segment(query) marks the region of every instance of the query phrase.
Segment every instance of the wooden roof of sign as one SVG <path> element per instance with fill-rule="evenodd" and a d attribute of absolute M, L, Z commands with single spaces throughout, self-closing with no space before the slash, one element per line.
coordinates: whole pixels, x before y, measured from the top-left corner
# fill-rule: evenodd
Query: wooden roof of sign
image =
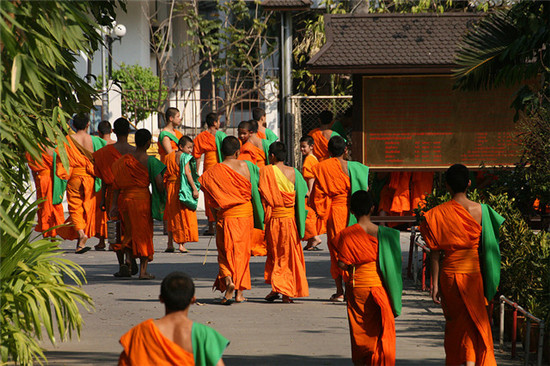
<path fill-rule="evenodd" d="M 440 14 L 428 13 L 426 14 L 379 14 L 357 15 L 325 15 L 326 43 L 321 49 L 308 63 L 310 70 L 317 73 L 342 73 L 379 75 L 386 74 L 449 74 L 456 66 L 453 61 L 461 37 L 479 21 L 483 15 L 468 13 L 446 13 Z"/>
<path fill-rule="evenodd" d="M 265 0 L 260 4 L 266 9 L 276 11 L 288 11 L 305 10 L 309 9 L 312 4 L 312 0 Z"/>

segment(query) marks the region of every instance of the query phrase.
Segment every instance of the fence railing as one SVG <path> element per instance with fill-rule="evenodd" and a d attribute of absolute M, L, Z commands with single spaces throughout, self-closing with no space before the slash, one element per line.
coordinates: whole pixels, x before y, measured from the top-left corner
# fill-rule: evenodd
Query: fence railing
<path fill-rule="evenodd" d="M 544 333 L 545 324 L 544 320 L 538 318 L 533 315 L 514 302 L 501 295 L 500 298 L 500 317 L 499 340 L 499 347 L 502 352 L 504 348 L 505 304 L 513 307 L 511 357 L 516 358 L 517 326 L 517 315 L 518 311 L 524 315 L 526 320 L 525 343 L 524 347 L 525 353 L 524 364 L 525 366 L 529 365 L 530 348 L 531 338 L 531 323 L 534 322 L 539 325 L 538 347 L 537 354 L 537 366 L 542 366 Z"/>

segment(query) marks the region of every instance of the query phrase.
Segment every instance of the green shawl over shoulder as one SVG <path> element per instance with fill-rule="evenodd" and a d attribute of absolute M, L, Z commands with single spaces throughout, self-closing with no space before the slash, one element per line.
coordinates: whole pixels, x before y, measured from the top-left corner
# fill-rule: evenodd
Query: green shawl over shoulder
<path fill-rule="evenodd" d="M 300 239 L 304 237 L 305 233 L 305 223 L 307 215 L 307 211 L 305 205 L 305 199 L 308 191 L 308 187 L 306 182 L 301 173 L 295 168 L 295 213 L 296 223 Z"/>
<path fill-rule="evenodd" d="M 347 140 L 344 136 L 337 132 L 338 131 L 333 130 L 331 134 L 331 138 L 335 136 L 339 136 L 343 138 L 344 138 L 345 141 L 347 141 Z"/>
<path fill-rule="evenodd" d="M 270 144 L 278 140 L 278 137 L 271 129 L 267 128 L 265 129 L 265 133 L 267 141 L 269 141 Z"/>
<path fill-rule="evenodd" d="M 351 190 L 350 195 L 360 190 L 368 191 L 368 180 L 369 168 L 361 163 L 353 161 L 348 161 L 348 169 L 350 180 L 351 186 Z M 355 216 L 349 213 L 348 226 L 351 226 L 357 223 L 357 220 Z"/>
<path fill-rule="evenodd" d="M 249 161 L 245 160 L 248 167 L 250 173 L 251 183 L 251 193 L 252 197 L 251 198 L 253 207 L 254 225 L 256 229 L 264 230 L 264 211 L 259 192 L 258 188 L 259 180 L 259 170 L 256 165 Z"/>
<path fill-rule="evenodd" d="M 402 274 L 401 245 L 400 247 L 400 234 L 398 230 L 382 226 L 378 226 L 379 257 L 378 260 L 382 276 L 382 280 L 385 288 L 388 294 L 393 313 L 395 317 L 401 315 L 402 305 L 402 300 L 401 298 L 403 289 Z"/>
<path fill-rule="evenodd" d="M 91 136 L 93 145 L 93 148 L 94 152 L 98 150 L 107 145 L 107 142 L 103 139 L 97 136 Z M 94 186 L 95 192 L 101 191 L 102 183 L 101 179 L 96 177 L 95 180 Z"/>
<path fill-rule="evenodd" d="M 197 190 L 201 189 L 200 188 L 200 184 L 198 180 L 199 176 L 198 177 L 196 166 L 196 162 L 195 158 L 191 155 L 186 153 L 182 153 L 180 157 L 180 179 L 181 181 L 179 193 L 179 200 L 186 206 L 190 209 L 194 211 L 197 209 L 198 201 L 198 197 L 196 200 L 193 196 L 193 190 L 191 186 L 188 181 L 187 177 L 185 173 L 185 166 L 189 163 L 190 172 L 193 178 L 193 181 Z"/>
<path fill-rule="evenodd" d="M 163 217 L 166 200 L 166 196 L 164 192 L 160 193 L 156 185 L 155 178 L 159 174 L 163 175 L 167 167 L 159 160 L 153 156 L 149 156 L 148 161 L 148 167 L 149 179 L 152 186 L 152 194 L 151 203 L 152 217 L 157 220 L 162 221 Z"/>
<path fill-rule="evenodd" d="M 222 131 L 218 130 L 215 135 L 215 140 L 216 148 L 217 152 L 218 162 L 223 162 L 224 159 L 221 148 L 224 138 L 228 136 Z"/>
<path fill-rule="evenodd" d="M 159 135 L 158 140 L 160 143 L 163 139 L 163 138 L 167 136 L 173 141 L 177 144 L 178 144 L 179 140 L 175 135 L 169 132 L 165 131 L 161 131 Z"/>
<path fill-rule="evenodd" d="M 208 366 L 214 366 L 219 362 L 222 357 L 223 353 L 229 344 L 229 340 L 224 337 L 215 330 L 205 325 L 199 323 L 193 322 L 191 334 L 192 338 L 192 342 L 195 365 Z"/>
<path fill-rule="evenodd" d="M 501 216 L 489 206 L 485 204 L 481 204 L 482 208 L 482 228 L 480 254 L 480 264 L 483 277 L 484 293 L 487 301 L 491 301 L 495 296 L 500 280 L 500 268 L 501 258 L 499 246 L 499 229 L 505 219 Z"/>
<path fill-rule="evenodd" d="M 53 152 L 52 175 L 52 204 L 56 205 L 57 204 L 62 204 L 67 185 L 67 180 L 59 178 L 57 174 L 56 169 L 57 152 Z"/>

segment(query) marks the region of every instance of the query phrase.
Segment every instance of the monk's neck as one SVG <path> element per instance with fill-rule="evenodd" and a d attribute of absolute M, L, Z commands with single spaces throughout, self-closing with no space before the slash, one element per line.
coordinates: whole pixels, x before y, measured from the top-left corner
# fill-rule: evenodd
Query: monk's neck
<path fill-rule="evenodd" d="M 322 125 L 318 128 L 322 131 L 328 130 L 332 127 L 331 126 L 330 124 L 326 125 Z"/>
<path fill-rule="evenodd" d="M 135 152 L 133 153 L 134 157 L 138 158 L 143 157 L 148 155 L 147 152 L 147 150 L 140 148 L 136 148 Z"/>
<path fill-rule="evenodd" d="M 457 202 L 462 204 L 463 203 L 470 202 L 470 201 L 467 197 L 467 196 L 465 192 L 461 192 L 459 193 L 455 193 L 452 195 L 452 199 Z"/>
<path fill-rule="evenodd" d="M 235 155 L 231 155 L 233 156 L 226 156 L 224 159 L 223 163 L 229 162 L 232 161 L 238 160 L 238 157 Z"/>
<path fill-rule="evenodd" d="M 345 160 L 343 154 L 342 156 L 334 157 L 334 158 L 338 159 L 339 162 L 343 164 L 347 164 L 347 161 Z"/>
<path fill-rule="evenodd" d="M 172 123 L 168 123 L 170 124 L 167 124 L 164 128 L 165 131 L 173 133 L 175 132 L 175 128 L 173 124 Z"/>
<path fill-rule="evenodd" d="M 115 145 L 119 146 L 122 145 L 127 145 L 128 137 L 129 136 L 117 136 L 117 142 L 116 140 Z"/>
<path fill-rule="evenodd" d="M 218 130 L 216 127 L 210 127 L 206 130 L 213 135 L 217 135 L 216 134 Z"/>
<path fill-rule="evenodd" d="M 89 134 L 85 131 L 87 130 L 79 130 L 75 132 L 75 136 L 86 136 Z"/>
<path fill-rule="evenodd" d="M 188 318 L 189 307 L 188 307 L 184 310 L 170 311 L 167 309 L 166 308 L 165 318 Z"/>
<path fill-rule="evenodd" d="M 359 218 L 358 217 L 357 223 L 369 234 L 373 236 L 376 236 L 378 230 L 378 226 L 373 223 L 372 223 L 370 214 L 368 215 L 364 215 Z"/>
<path fill-rule="evenodd" d="M 285 166 L 284 162 L 278 161 L 273 164 L 273 165 L 279 167 L 277 168 L 281 169 Z"/>

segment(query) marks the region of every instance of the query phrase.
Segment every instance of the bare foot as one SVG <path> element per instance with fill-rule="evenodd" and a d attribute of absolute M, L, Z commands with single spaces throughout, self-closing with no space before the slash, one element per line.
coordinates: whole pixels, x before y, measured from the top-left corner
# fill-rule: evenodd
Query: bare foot
<path fill-rule="evenodd" d="M 235 286 L 231 279 L 229 280 L 231 281 L 230 283 L 226 285 L 226 291 L 224 297 L 227 299 L 232 299 L 235 290 Z"/>
<path fill-rule="evenodd" d="M 238 303 L 246 302 L 248 300 L 243 296 L 242 291 L 237 291 L 236 294 L 235 298 L 235 302 Z"/>
<path fill-rule="evenodd" d="M 179 244 L 179 251 L 182 253 L 188 253 L 188 251 L 185 247 L 184 244 Z"/>
<path fill-rule="evenodd" d="M 282 302 L 285 303 L 294 303 L 294 302 L 289 296 L 283 295 Z"/>
<path fill-rule="evenodd" d="M 155 279 L 155 276 L 146 272 L 147 273 L 141 274 L 140 273 L 139 279 L 142 280 L 146 280 Z"/>

